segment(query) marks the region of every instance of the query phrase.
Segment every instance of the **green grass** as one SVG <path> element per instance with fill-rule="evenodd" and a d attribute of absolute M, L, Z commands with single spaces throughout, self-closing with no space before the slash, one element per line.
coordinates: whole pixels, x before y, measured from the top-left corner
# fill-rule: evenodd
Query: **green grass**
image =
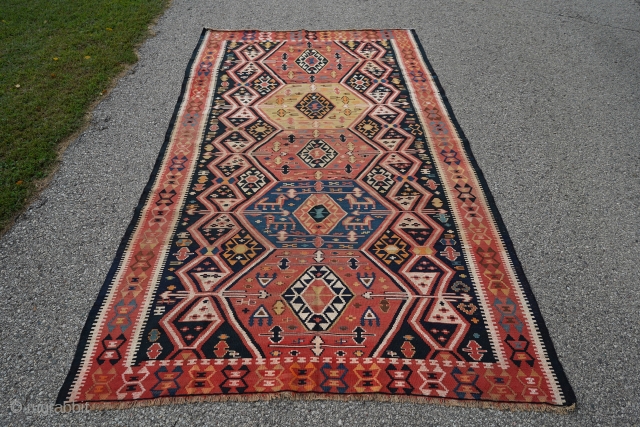
<path fill-rule="evenodd" d="M 4 229 L 37 191 L 37 185 L 52 172 L 57 160 L 59 144 L 81 127 L 88 109 L 95 100 L 100 98 L 118 73 L 137 60 L 133 48 L 148 35 L 148 26 L 164 9 L 170 0 L 1 0 L 0 5 L 0 230 Z"/>

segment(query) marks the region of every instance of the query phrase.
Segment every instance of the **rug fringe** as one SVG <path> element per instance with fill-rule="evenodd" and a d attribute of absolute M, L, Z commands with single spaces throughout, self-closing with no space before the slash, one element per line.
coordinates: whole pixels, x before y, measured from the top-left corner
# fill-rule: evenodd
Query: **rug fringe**
<path fill-rule="evenodd" d="M 351 394 L 347 395 L 333 394 L 327 394 L 311 392 L 303 393 L 286 391 L 274 393 L 258 393 L 247 395 L 206 395 L 171 397 L 164 397 L 135 401 L 88 402 L 88 410 L 114 410 L 155 406 L 169 404 L 180 404 L 210 402 L 251 402 L 289 399 L 299 401 L 323 400 L 344 401 L 370 401 L 396 403 L 431 404 L 453 407 L 461 407 L 518 411 L 551 412 L 561 414 L 568 414 L 576 409 L 575 403 L 570 406 L 558 406 L 542 403 L 514 403 L 491 401 L 459 400 L 422 396 L 407 396 L 376 394 Z M 85 404 L 85 402 L 74 402 L 78 404 Z M 67 406 L 74 404 L 69 402 Z"/>

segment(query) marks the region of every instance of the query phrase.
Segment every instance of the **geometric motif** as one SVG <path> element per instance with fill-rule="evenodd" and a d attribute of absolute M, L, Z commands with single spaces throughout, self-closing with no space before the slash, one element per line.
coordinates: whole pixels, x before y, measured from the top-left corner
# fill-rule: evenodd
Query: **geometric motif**
<path fill-rule="evenodd" d="M 244 230 L 241 231 L 228 240 L 222 247 L 223 251 L 221 256 L 230 264 L 232 268 L 237 265 L 245 265 L 260 254 L 265 249 Z"/>
<path fill-rule="evenodd" d="M 387 230 L 373 246 L 371 250 L 374 254 L 378 258 L 391 268 L 394 268 L 396 264 L 401 266 L 410 255 L 409 249 L 409 245 L 391 230 Z"/>
<path fill-rule="evenodd" d="M 237 187 L 248 197 L 254 194 L 269 182 L 267 179 L 260 171 L 255 168 L 251 168 L 239 176 L 237 182 Z"/>
<path fill-rule="evenodd" d="M 539 410 L 568 410 L 575 404 L 575 397 L 561 367 L 532 294 L 484 182 L 412 30 L 262 32 L 205 30 L 188 68 L 185 84 L 157 165 L 81 337 L 76 356 L 57 403 L 89 403 L 92 408 L 208 400 L 251 400 L 291 395 L 296 398 L 374 399 L 396 401 L 426 401 Z"/>
<path fill-rule="evenodd" d="M 325 235 L 330 233 L 331 231 L 347 214 L 334 199 L 325 194 L 317 195 L 313 194 L 297 209 L 293 213 L 307 232 L 317 235 L 321 234 Z"/>
<path fill-rule="evenodd" d="M 263 96 L 267 94 L 277 87 L 276 81 L 272 78 L 266 75 L 262 75 L 257 79 L 253 82 L 253 88 L 257 91 Z"/>
<path fill-rule="evenodd" d="M 312 93 L 308 93 L 294 106 L 307 117 L 311 119 L 321 119 L 331 112 L 335 107 L 332 103 L 321 94 L 313 92 Z"/>
<path fill-rule="evenodd" d="M 376 166 L 367 174 L 366 179 L 366 183 L 376 190 L 383 196 L 387 194 L 390 189 L 396 182 L 392 174 L 380 166 Z"/>
<path fill-rule="evenodd" d="M 282 296 L 295 314 L 309 331 L 320 330 L 325 331 L 330 329 L 334 322 L 347 306 L 353 295 L 349 289 L 331 269 L 323 265 L 316 265 L 308 268 L 287 290 Z"/>
<path fill-rule="evenodd" d="M 370 85 L 370 80 L 365 76 L 361 74 L 357 74 L 353 76 L 352 76 L 348 83 L 349 86 L 361 93 L 365 91 Z"/>
<path fill-rule="evenodd" d="M 323 168 L 329 164 L 338 154 L 332 147 L 322 140 L 310 140 L 305 146 L 297 155 L 308 165 L 313 168 Z"/>
<path fill-rule="evenodd" d="M 323 56 L 315 49 L 307 49 L 295 61 L 303 70 L 309 74 L 317 74 L 329 61 Z"/>
<path fill-rule="evenodd" d="M 259 119 L 245 130 L 254 138 L 259 141 L 265 138 L 276 130 L 269 124 L 260 119 Z"/>
<path fill-rule="evenodd" d="M 377 122 L 370 118 L 367 118 L 361 122 L 357 124 L 356 129 L 365 136 L 370 139 L 373 139 L 376 134 L 378 133 L 381 128 Z"/>

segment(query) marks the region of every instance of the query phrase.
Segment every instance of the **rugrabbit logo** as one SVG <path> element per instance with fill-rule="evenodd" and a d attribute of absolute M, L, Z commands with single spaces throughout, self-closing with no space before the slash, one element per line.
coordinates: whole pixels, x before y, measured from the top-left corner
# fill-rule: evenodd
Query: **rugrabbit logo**
<path fill-rule="evenodd" d="M 83 412 L 89 412 L 89 403 L 73 403 L 61 404 L 39 403 L 28 403 L 24 404 L 15 398 L 14 400 L 10 402 L 9 408 L 11 412 L 15 414 L 34 415 L 42 416 L 66 413 Z"/>

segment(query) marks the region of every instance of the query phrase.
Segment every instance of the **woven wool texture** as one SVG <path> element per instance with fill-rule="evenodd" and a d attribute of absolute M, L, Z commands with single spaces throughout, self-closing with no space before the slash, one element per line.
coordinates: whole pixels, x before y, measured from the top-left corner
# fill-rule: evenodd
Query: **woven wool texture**
<path fill-rule="evenodd" d="M 425 402 L 520 409 L 565 411 L 575 406 L 575 397 L 563 373 L 536 304 L 485 183 L 413 31 L 398 30 L 258 32 L 204 30 L 188 66 L 180 99 L 152 176 L 81 337 L 78 351 L 57 403 L 88 402 L 93 409 L 210 400 L 252 400 L 284 397 L 303 399 L 364 399 Z"/>

